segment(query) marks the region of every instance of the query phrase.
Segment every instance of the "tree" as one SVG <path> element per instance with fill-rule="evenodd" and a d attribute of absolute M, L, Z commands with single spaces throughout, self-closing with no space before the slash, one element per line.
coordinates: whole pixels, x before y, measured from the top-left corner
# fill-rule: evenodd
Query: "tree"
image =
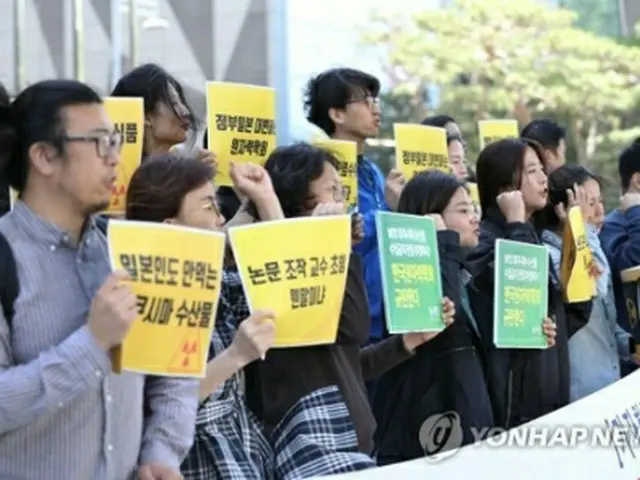
<path fill-rule="evenodd" d="M 476 138 L 476 123 L 478 119 L 515 117 L 523 124 L 533 117 L 550 115 L 569 127 L 570 142 L 578 163 L 598 162 L 597 147 L 608 142 L 622 126 L 621 118 L 638 104 L 640 97 L 640 49 L 580 29 L 575 26 L 576 14 L 570 10 L 550 8 L 530 0 L 454 0 L 452 7 L 415 14 L 408 23 L 405 17 L 374 16 L 372 24 L 365 36 L 365 41 L 383 47 L 388 63 L 388 69 L 402 80 L 395 89 L 404 92 L 423 92 L 428 84 L 441 86 L 441 104 L 439 110 L 456 117 L 470 140 Z M 477 152 L 477 144 L 471 142 L 471 154 Z"/>

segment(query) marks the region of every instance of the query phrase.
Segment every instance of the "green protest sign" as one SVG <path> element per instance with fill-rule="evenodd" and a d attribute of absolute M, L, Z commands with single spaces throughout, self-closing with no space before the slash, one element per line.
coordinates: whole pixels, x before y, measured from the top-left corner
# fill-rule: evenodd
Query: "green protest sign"
<path fill-rule="evenodd" d="M 377 212 L 376 222 L 386 319 L 388 331 L 392 334 L 412 332 L 436 332 L 444 329 L 441 304 L 442 292 L 439 259 L 435 225 L 432 219 L 425 217 L 387 212 Z"/>
<path fill-rule="evenodd" d="M 500 239 L 496 241 L 495 264 L 494 319 L 494 344 L 500 348 L 546 348 L 546 339 L 542 330 L 542 323 L 548 312 L 549 257 L 547 247 Z"/>

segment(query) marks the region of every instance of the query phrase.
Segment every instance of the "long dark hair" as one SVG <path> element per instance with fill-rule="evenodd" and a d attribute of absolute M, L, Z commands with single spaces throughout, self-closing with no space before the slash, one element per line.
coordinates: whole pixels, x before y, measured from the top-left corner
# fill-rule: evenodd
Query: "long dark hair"
<path fill-rule="evenodd" d="M 134 172 L 127 191 L 126 214 L 126 219 L 156 222 L 162 222 L 167 219 L 176 217 L 180 210 L 184 197 L 190 192 L 210 182 L 214 175 L 214 170 L 212 166 L 195 158 L 177 156 L 170 153 L 151 157 Z"/>
<path fill-rule="evenodd" d="M 416 175 L 407 183 L 402 192 L 399 201 L 397 211 L 400 213 L 419 215 L 436 214 L 442 214 L 455 194 L 461 187 L 464 188 L 464 184 L 453 175 L 434 170 L 430 171 L 422 172 Z"/>
<path fill-rule="evenodd" d="M 170 85 L 174 88 L 180 100 L 188 111 L 189 129 L 192 136 L 197 132 L 200 123 L 192 107 L 187 100 L 182 86 L 178 80 L 157 64 L 149 63 L 135 68 L 119 79 L 110 96 L 119 97 L 143 97 L 145 115 L 153 113 L 157 107 L 159 103 L 164 103 L 176 116 L 180 117 L 171 98 L 169 91 Z M 150 152 L 143 152 L 144 157 Z"/>
<path fill-rule="evenodd" d="M 544 169 L 544 152 L 541 146 L 536 142 L 527 138 L 515 139 L 508 138 L 492 143 L 485 147 L 479 155 L 476 166 L 476 173 L 480 202 L 484 218 L 490 208 L 497 208 L 496 199 L 500 193 L 512 189 L 519 189 L 521 186 L 525 154 L 528 146 L 535 151 Z"/>

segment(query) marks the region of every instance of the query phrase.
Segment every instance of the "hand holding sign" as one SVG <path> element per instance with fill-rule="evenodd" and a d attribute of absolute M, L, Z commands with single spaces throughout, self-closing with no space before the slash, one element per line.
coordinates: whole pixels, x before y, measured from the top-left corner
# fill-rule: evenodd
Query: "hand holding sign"
<path fill-rule="evenodd" d="M 257 311 L 241 323 L 237 333 L 230 348 L 240 361 L 243 367 L 259 358 L 263 358 L 275 341 L 275 326 L 272 320 L 275 318 L 275 313 L 268 311 Z"/>
<path fill-rule="evenodd" d="M 542 327 L 544 335 L 546 339 L 548 347 L 554 347 L 556 342 L 557 328 L 555 322 L 548 317 L 544 319 Z"/>
<path fill-rule="evenodd" d="M 352 246 L 356 246 L 363 240 L 364 236 L 364 221 L 362 215 L 358 213 L 354 213 L 351 217 L 352 222 L 351 224 L 352 242 Z"/>
<path fill-rule="evenodd" d="M 433 339 L 442 332 L 411 332 L 403 335 L 403 339 L 406 350 L 410 352 L 419 346 Z M 455 304 L 447 297 L 442 298 L 442 315 L 443 323 L 448 327 L 455 321 Z"/>
<path fill-rule="evenodd" d="M 556 214 L 562 223 L 566 222 L 568 209 L 576 206 L 580 207 L 582 214 L 582 219 L 586 222 L 588 215 L 588 202 L 586 192 L 584 188 L 576 184 L 573 189 L 566 190 L 568 207 L 561 202 L 555 207 Z"/>
<path fill-rule="evenodd" d="M 137 316 L 137 298 L 130 286 L 121 283 L 131 278 L 126 272 L 115 272 L 110 275 L 96 294 L 92 301 L 88 321 L 88 327 L 96 340 L 105 351 L 121 343 Z"/>

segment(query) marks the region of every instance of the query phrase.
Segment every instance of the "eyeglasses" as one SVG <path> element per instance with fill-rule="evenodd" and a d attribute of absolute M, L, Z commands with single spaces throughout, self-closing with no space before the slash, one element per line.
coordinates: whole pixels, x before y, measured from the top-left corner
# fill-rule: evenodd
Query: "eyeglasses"
<path fill-rule="evenodd" d="M 216 215 L 220 217 L 222 216 L 222 214 L 220 210 L 220 208 L 215 198 L 211 197 L 206 200 L 206 201 L 207 202 L 202 205 L 202 209 L 211 211 Z"/>
<path fill-rule="evenodd" d="M 119 132 L 116 131 L 109 133 L 96 134 L 80 136 L 62 136 L 61 140 L 65 142 L 93 142 L 96 148 L 96 152 L 99 157 L 104 159 L 113 154 L 120 153 L 123 143 L 122 136 Z"/>
<path fill-rule="evenodd" d="M 357 103 L 362 103 L 368 106 L 369 108 L 378 107 L 380 106 L 380 100 L 378 97 L 370 96 L 372 95 L 367 95 L 367 96 L 350 100 L 347 103 L 347 105 Z"/>

